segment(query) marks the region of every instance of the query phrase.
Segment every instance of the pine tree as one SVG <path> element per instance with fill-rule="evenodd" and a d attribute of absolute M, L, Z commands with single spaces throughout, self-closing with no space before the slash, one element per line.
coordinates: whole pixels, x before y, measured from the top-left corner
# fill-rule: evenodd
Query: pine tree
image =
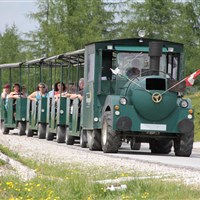
<path fill-rule="evenodd" d="M 115 14 L 113 10 L 116 6 L 116 3 L 109 2 L 105 2 L 101 0 L 49 0 L 39 1 L 37 3 L 39 11 L 37 13 L 33 13 L 28 16 L 35 20 L 39 23 L 39 28 L 37 31 L 29 33 L 29 36 L 31 36 L 30 47 L 34 49 L 34 53 L 40 55 L 42 54 L 46 56 L 53 55 L 68 51 L 84 48 L 85 44 L 96 41 L 107 39 L 112 39 L 119 35 L 119 30 L 118 26 L 119 22 L 114 22 Z"/>

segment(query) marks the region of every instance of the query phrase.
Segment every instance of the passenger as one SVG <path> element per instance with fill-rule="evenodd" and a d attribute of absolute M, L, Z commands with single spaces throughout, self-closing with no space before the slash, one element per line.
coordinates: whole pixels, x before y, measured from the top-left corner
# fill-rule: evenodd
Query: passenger
<path fill-rule="evenodd" d="M 68 93 L 72 93 L 70 94 L 76 93 L 76 88 L 77 90 L 76 84 L 72 83 L 69 83 L 68 89 Z"/>
<path fill-rule="evenodd" d="M 48 97 L 48 93 L 46 92 L 46 88 L 45 84 L 41 82 L 41 83 L 38 84 L 38 90 L 29 95 L 28 98 L 33 101 L 37 102 L 43 97 Z"/>
<path fill-rule="evenodd" d="M 60 96 L 65 96 L 65 84 L 60 82 L 57 82 L 55 85 L 54 90 L 54 94 L 56 101 L 58 100 Z"/>
<path fill-rule="evenodd" d="M 21 97 L 25 97 L 21 91 L 21 88 L 19 84 L 18 83 L 14 83 L 13 87 L 14 91 L 9 94 L 8 97 L 8 98 L 13 99 L 19 99 Z"/>
<path fill-rule="evenodd" d="M 48 97 L 52 98 L 54 95 L 54 83 L 52 86 L 52 90 L 48 92 Z"/>
<path fill-rule="evenodd" d="M 11 92 L 10 93 L 7 97 L 5 106 L 6 110 L 8 107 L 8 102 L 7 100 L 9 99 L 13 99 L 13 118 L 15 121 L 16 111 L 16 99 L 19 99 L 21 97 L 25 97 L 21 91 L 21 87 L 18 83 L 14 83 L 13 88 L 13 90 L 15 91 Z"/>
<path fill-rule="evenodd" d="M 26 90 L 26 86 L 24 85 L 22 85 L 22 91 L 23 97 L 27 97 L 28 95 Z"/>
<path fill-rule="evenodd" d="M 55 85 L 54 89 L 54 93 L 55 97 L 57 95 L 59 95 L 65 92 L 65 84 L 60 82 L 57 82 Z"/>
<path fill-rule="evenodd" d="M 48 93 L 49 91 L 48 86 L 49 85 L 45 84 L 45 92 Z"/>
<path fill-rule="evenodd" d="M 80 98 L 79 99 L 81 102 L 83 98 L 84 82 L 84 78 L 80 78 L 79 83 L 79 90 L 76 94 L 72 94 L 70 95 L 70 99 L 72 99 L 72 100 L 76 98 Z"/>
<path fill-rule="evenodd" d="M 7 97 L 10 93 L 10 85 L 9 84 L 5 84 L 3 90 L 2 95 L 1 93 L 1 98 L 4 99 L 8 98 Z"/>
<path fill-rule="evenodd" d="M 69 84 L 67 82 L 65 85 L 65 92 L 69 92 Z"/>

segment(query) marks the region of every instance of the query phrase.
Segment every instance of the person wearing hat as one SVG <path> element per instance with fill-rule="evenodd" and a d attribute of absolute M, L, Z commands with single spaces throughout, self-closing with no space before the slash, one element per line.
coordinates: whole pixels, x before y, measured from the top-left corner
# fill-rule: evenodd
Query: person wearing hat
<path fill-rule="evenodd" d="M 9 84 L 5 84 L 3 90 L 2 95 L 1 93 L 1 98 L 4 99 L 6 99 L 10 92 L 10 85 Z"/>

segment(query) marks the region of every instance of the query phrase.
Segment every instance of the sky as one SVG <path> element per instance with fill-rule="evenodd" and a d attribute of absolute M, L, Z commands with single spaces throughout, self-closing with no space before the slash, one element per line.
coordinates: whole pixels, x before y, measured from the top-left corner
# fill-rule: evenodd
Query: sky
<path fill-rule="evenodd" d="M 36 0 L 0 0 L 0 33 L 3 33 L 5 30 L 6 25 L 8 25 L 10 27 L 14 24 L 16 25 L 20 33 L 26 33 L 30 31 L 34 30 L 38 27 L 37 22 L 34 21 L 30 19 L 25 15 L 28 14 L 31 12 L 36 12 L 37 10 L 36 4 Z"/>
<path fill-rule="evenodd" d="M 34 31 L 38 26 L 37 22 L 28 18 L 25 14 L 29 14 L 31 12 L 36 12 L 37 10 L 36 1 L 38 0 L 0 0 L 0 33 L 2 34 L 5 30 L 6 25 L 8 25 L 10 27 L 14 24 L 16 25 L 20 33 L 26 33 L 30 31 Z M 187 1 L 185 0 L 176 0 L 179 1 Z M 139 1 L 145 1 L 143 0 L 136 0 Z"/>

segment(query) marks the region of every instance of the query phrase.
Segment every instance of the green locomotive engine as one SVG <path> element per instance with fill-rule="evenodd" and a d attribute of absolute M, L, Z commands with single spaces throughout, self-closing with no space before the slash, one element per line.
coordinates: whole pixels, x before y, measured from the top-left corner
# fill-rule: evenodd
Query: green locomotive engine
<path fill-rule="evenodd" d="M 168 154 L 174 144 L 175 156 L 190 156 L 193 148 L 194 130 L 194 118 L 193 111 L 190 99 L 184 99 L 183 96 L 185 88 L 185 83 L 182 79 L 184 67 L 183 46 L 182 44 L 166 41 L 162 41 L 139 38 L 135 39 L 127 39 L 93 43 L 86 46 L 85 55 L 85 82 L 84 97 L 82 111 L 82 116 L 88 116 L 81 118 L 81 124 L 82 128 L 87 134 L 88 145 L 90 150 L 102 150 L 106 153 L 113 153 L 117 152 L 123 140 L 129 140 L 132 149 L 139 149 L 141 143 L 149 143 L 150 148 L 152 153 Z"/>

